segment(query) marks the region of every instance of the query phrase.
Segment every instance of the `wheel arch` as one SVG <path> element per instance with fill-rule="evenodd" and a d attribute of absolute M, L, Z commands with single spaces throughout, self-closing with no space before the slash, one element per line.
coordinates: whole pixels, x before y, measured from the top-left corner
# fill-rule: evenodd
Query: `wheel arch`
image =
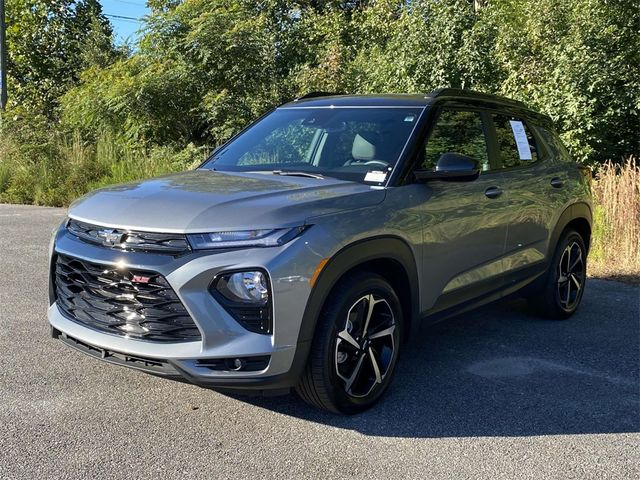
<path fill-rule="evenodd" d="M 553 252 L 563 232 L 568 228 L 572 228 L 578 232 L 582 237 L 588 252 L 589 251 L 592 228 L 592 213 L 591 206 L 584 202 L 580 202 L 571 205 L 566 208 L 560 216 L 552 233 L 549 245 L 549 252 Z"/>
<path fill-rule="evenodd" d="M 305 309 L 299 337 L 300 342 L 310 342 L 313 338 L 319 315 L 327 298 L 338 281 L 345 276 L 358 271 L 368 271 L 384 277 L 393 287 L 400 300 L 405 320 L 408 324 L 405 330 L 405 339 L 409 337 L 418 322 L 419 308 L 419 291 L 417 267 L 415 257 L 409 245 L 403 239 L 393 236 L 382 236 L 355 242 L 344 247 L 328 260 L 316 280 Z"/>

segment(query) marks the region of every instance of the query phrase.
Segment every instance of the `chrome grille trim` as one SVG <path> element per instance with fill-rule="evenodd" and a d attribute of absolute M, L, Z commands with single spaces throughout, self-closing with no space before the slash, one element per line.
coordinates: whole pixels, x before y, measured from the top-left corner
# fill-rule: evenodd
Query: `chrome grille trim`
<path fill-rule="evenodd" d="M 175 255 L 187 253 L 192 250 L 185 235 L 179 234 L 145 232 L 111 228 L 82 222 L 71 218 L 67 224 L 67 232 L 86 242 L 124 251 L 142 251 Z"/>

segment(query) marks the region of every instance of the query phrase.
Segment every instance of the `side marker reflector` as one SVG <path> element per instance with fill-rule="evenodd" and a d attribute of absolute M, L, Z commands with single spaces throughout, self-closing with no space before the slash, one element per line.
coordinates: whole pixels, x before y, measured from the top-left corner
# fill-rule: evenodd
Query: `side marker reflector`
<path fill-rule="evenodd" d="M 323 258 L 318 264 L 313 274 L 309 280 L 310 286 L 313 288 L 317 280 L 317 279 L 327 263 L 329 259 L 327 258 Z"/>

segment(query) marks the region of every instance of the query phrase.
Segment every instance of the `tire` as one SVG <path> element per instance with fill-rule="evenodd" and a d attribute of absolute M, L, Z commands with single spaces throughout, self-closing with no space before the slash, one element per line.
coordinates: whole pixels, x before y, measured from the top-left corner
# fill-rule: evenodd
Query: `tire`
<path fill-rule="evenodd" d="M 529 297 L 529 304 L 537 313 L 546 318 L 558 320 L 567 319 L 575 313 L 581 302 L 586 282 L 587 253 L 584 241 L 580 234 L 571 229 L 567 229 L 560 238 L 557 245 L 550 265 L 544 278 L 543 282 L 537 291 Z M 575 266 L 567 271 L 569 262 Z"/>
<path fill-rule="evenodd" d="M 307 403 L 318 408 L 341 414 L 356 414 L 373 406 L 381 397 L 391 382 L 400 352 L 403 325 L 402 310 L 397 296 L 390 284 L 382 277 L 373 273 L 360 272 L 339 280 L 325 302 L 317 324 L 309 358 L 296 390 L 299 396 Z M 374 305 L 370 310 L 371 298 Z"/>

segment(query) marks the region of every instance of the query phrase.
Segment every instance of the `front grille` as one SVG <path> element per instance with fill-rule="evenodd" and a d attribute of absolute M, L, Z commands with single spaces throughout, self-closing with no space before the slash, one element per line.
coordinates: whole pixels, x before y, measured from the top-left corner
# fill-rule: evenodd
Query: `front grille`
<path fill-rule="evenodd" d="M 152 272 L 124 269 L 94 263 L 63 255 L 58 255 L 54 274 L 56 301 L 63 313 L 72 320 L 100 331 L 144 340 L 173 342 L 201 340 L 200 332 L 174 291 L 163 276 Z"/>
<path fill-rule="evenodd" d="M 73 235 L 86 242 L 127 251 L 142 251 L 176 255 L 187 253 L 191 250 L 186 235 L 135 231 L 121 229 L 115 229 L 91 224 L 70 219 L 67 225 L 67 230 Z"/>

